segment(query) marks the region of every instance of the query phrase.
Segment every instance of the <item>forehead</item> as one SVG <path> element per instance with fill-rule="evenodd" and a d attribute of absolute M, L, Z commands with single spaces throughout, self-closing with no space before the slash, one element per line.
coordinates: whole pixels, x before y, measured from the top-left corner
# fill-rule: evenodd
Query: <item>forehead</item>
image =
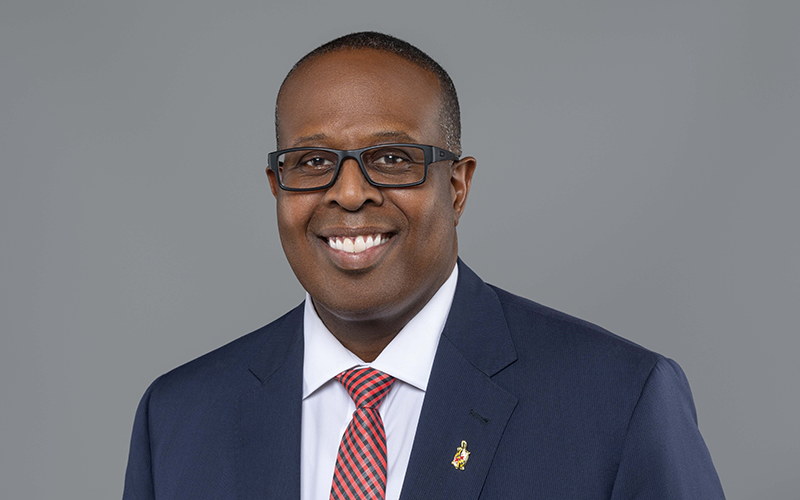
<path fill-rule="evenodd" d="M 362 50 L 345 50 L 318 56 L 304 63 L 290 76 L 280 94 L 278 103 L 280 147 L 291 147 L 299 145 L 307 138 L 324 138 L 325 145 L 342 149 L 366 146 L 372 136 L 395 136 L 399 141 L 430 142 L 441 146 L 440 110 L 441 106 L 439 82 L 434 74 L 401 57 L 387 52 L 366 49 Z"/>

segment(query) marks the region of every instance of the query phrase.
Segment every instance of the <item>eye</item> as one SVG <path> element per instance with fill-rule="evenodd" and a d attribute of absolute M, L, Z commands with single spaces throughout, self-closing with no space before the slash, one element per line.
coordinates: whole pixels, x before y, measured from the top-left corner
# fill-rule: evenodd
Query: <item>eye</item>
<path fill-rule="evenodd" d="M 321 156 L 306 156 L 297 164 L 303 168 L 323 168 L 330 167 L 334 165 L 333 161 L 325 157 Z"/>
<path fill-rule="evenodd" d="M 414 162 L 414 158 L 413 151 L 407 151 L 403 148 L 393 147 L 380 147 L 370 151 L 365 154 L 365 160 L 370 164 L 375 166 L 384 167 L 399 166 Z"/>
<path fill-rule="evenodd" d="M 375 157 L 371 162 L 375 164 L 390 165 L 395 165 L 403 163 L 408 161 L 407 157 L 391 152 L 387 152 Z"/>

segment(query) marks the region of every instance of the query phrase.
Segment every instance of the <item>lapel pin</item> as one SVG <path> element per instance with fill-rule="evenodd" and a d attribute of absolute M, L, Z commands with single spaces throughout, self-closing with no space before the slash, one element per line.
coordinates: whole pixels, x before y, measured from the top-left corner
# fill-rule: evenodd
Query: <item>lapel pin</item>
<path fill-rule="evenodd" d="M 458 446 L 456 453 L 452 462 L 451 462 L 454 467 L 459 470 L 464 470 L 464 467 L 468 460 L 469 456 L 471 452 L 467 450 L 467 442 L 462 440 L 460 448 Z"/>

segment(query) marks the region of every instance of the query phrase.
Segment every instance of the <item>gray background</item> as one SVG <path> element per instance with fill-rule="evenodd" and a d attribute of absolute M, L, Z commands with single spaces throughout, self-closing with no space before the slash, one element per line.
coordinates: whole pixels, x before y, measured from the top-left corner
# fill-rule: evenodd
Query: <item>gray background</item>
<path fill-rule="evenodd" d="M 265 154 L 274 147 L 272 111 L 278 85 L 295 60 L 320 43 L 350 31 L 375 28 L 410 40 L 441 62 L 451 73 L 463 101 L 464 151 L 480 160 L 468 206 L 459 229 L 463 259 L 487 281 L 595 323 L 679 361 L 692 383 L 701 426 L 729 499 L 800 499 L 800 420 L 797 310 L 800 303 L 798 168 L 800 125 L 800 1 L 516 1 L 472 2 L 408 1 L 379 6 L 372 2 L 305 2 L 9 1 L 0 5 L 0 263 L 0 392 L 0 499 L 114 499 L 120 497 L 132 420 L 140 395 L 157 375 L 267 323 L 303 299 L 280 249 L 264 167 Z"/>

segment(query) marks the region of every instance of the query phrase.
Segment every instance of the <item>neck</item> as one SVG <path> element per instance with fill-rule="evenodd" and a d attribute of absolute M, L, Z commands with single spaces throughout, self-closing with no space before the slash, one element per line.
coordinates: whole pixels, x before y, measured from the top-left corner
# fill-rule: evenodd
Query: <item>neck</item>
<path fill-rule="evenodd" d="M 381 314 L 364 316 L 338 314 L 312 298 L 315 309 L 322 322 L 338 341 L 347 349 L 365 362 L 371 362 L 375 360 L 391 341 L 395 338 L 408 322 L 420 312 L 450 276 L 452 269 L 438 281 L 437 285 L 428 289 L 422 294 L 414 298 L 411 303 L 391 311 L 385 311 Z"/>
<path fill-rule="evenodd" d="M 433 295 L 434 291 L 416 306 L 390 318 L 376 318 L 360 320 L 347 319 L 332 313 L 315 301 L 314 305 L 318 315 L 327 328 L 342 345 L 365 362 L 371 362 L 375 360 L 389 343 L 393 340 L 402 329 L 427 303 Z"/>

